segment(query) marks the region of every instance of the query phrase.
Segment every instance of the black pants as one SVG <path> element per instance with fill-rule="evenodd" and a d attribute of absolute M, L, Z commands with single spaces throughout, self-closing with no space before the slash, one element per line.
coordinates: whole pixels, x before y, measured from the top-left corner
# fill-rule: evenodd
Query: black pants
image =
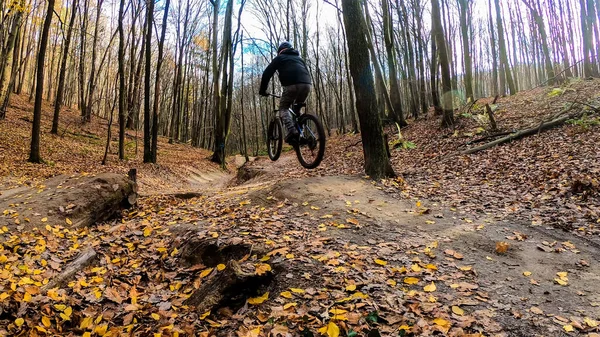
<path fill-rule="evenodd" d="M 280 101 L 279 109 L 280 117 L 284 125 L 287 130 L 288 134 L 297 134 L 289 109 L 295 104 L 300 104 L 305 102 L 310 92 L 312 85 L 308 84 L 296 84 L 292 85 L 283 87 L 283 92 Z"/>

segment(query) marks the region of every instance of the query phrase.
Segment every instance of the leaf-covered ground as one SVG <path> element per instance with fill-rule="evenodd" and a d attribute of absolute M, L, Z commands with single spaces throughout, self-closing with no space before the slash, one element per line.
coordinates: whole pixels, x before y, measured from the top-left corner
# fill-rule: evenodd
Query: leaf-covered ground
<path fill-rule="evenodd" d="M 101 165 L 106 144 L 108 121 L 94 116 L 91 123 L 83 124 L 77 110 L 66 108 L 62 109 L 58 135 L 50 134 L 53 112 L 53 106 L 44 101 L 41 128 L 41 155 L 46 165 L 37 165 L 28 163 L 33 104 L 24 96 L 13 95 L 6 120 L 0 121 L 0 185 L 3 189 L 23 185 L 33 185 L 41 183 L 44 179 L 61 174 L 84 173 L 93 174 L 104 172 L 126 173 L 129 169 L 134 167 L 138 169 L 140 192 L 144 194 L 156 193 L 157 191 L 170 192 L 190 189 L 190 184 L 202 185 L 213 178 L 221 179 L 225 175 L 220 172 L 218 166 L 206 160 L 211 152 L 177 144 L 169 144 L 166 138 L 159 138 L 158 153 L 160 165 L 143 164 L 143 135 L 128 129 L 125 146 L 126 161 L 118 161 L 118 122 L 113 120 L 111 145 L 106 166 Z"/>
<path fill-rule="evenodd" d="M 47 223 L 31 231 L 15 226 L 0 228 L 0 335 L 168 336 L 191 335 L 210 336 L 546 336 L 578 335 L 597 337 L 600 312 L 598 245 L 594 242 L 598 217 L 598 126 L 591 122 L 567 126 L 469 156 L 458 155 L 464 144 L 484 135 L 475 117 L 464 115 L 456 131 L 440 130 L 436 118 L 417 121 L 401 132 L 404 138 L 417 146 L 412 150 L 393 150 L 393 163 L 401 178 L 374 183 L 362 178 L 361 149 L 358 136 L 331 137 L 322 167 L 311 172 L 301 169 L 292 152 L 286 152 L 276 164 L 262 158 L 245 168 L 259 173 L 241 186 L 214 188 L 228 184 L 230 175 L 216 175 L 216 168 L 206 160 L 208 152 L 161 141 L 161 165 L 142 165 L 131 144 L 128 163 L 121 164 L 112 156 L 108 167 L 99 167 L 104 141 L 105 126 L 101 120 L 89 126 L 68 126 L 64 136 L 47 135 L 49 124 L 43 124 L 46 165 L 25 164 L 29 123 L 30 105 L 18 96 L 7 121 L 0 122 L 1 170 L 7 186 L 38 183 L 44 178 L 63 173 L 125 172 L 131 166 L 140 168 L 140 182 L 145 193 L 190 190 L 204 195 L 188 200 L 168 195 L 151 195 L 141 198 L 137 209 L 124 213 L 122 219 L 79 230 L 66 223 Z M 242 284 L 238 297 L 200 313 L 185 300 L 233 265 L 229 263 L 189 263 L 190 242 L 211 240 L 223 245 L 245 245 L 251 247 L 246 255 L 234 258 L 248 274 L 271 275 L 270 282 L 246 289 Z M 496 114 L 500 129 L 510 130 L 534 124 L 563 108 L 570 101 L 594 102 L 599 90 L 599 81 L 576 82 L 558 92 L 553 88 L 542 88 L 499 100 Z M 78 256 L 90 248 L 97 252 L 97 258 L 65 284 L 52 289 L 43 287 Z M 75 111 L 66 114 L 76 125 L 78 118 Z M 481 105 L 469 112 L 476 115 Z"/>

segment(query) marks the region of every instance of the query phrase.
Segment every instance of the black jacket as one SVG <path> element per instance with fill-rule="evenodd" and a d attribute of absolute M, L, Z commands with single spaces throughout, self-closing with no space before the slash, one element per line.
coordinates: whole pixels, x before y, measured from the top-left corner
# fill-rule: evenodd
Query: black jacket
<path fill-rule="evenodd" d="M 273 59 L 269 66 L 264 70 L 262 77 L 260 89 L 259 93 L 266 93 L 270 79 L 277 70 L 278 72 L 280 81 L 282 86 L 286 86 L 304 83 L 305 84 L 312 84 L 310 75 L 304 60 L 299 56 L 299 52 L 294 49 L 287 49 Z"/>

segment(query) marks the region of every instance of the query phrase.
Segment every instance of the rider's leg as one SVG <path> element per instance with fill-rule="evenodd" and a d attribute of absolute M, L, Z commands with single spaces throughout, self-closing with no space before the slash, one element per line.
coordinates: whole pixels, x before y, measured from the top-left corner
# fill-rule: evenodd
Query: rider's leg
<path fill-rule="evenodd" d="M 292 85 L 283 87 L 283 92 L 280 100 L 279 111 L 280 117 L 287 131 L 287 135 L 285 138 L 286 142 L 290 143 L 298 139 L 299 134 L 293 121 L 289 108 L 293 105 L 296 100 L 297 94 L 297 85 Z"/>

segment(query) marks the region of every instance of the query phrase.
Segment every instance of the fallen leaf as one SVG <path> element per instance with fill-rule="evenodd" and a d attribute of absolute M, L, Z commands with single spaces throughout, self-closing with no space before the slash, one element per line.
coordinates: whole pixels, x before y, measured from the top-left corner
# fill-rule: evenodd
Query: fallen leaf
<path fill-rule="evenodd" d="M 419 279 L 414 277 L 406 277 L 403 282 L 410 285 L 417 284 L 419 281 Z"/>
<path fill-rule="evenodd" d="M 340 330 L 338 326 L 333 322 L 329 322 L 326 326 L 318 330 L 320 334 L 326 335 L 329 337 L 338 337 L 340 333 Z"/>
<path fill-rule="evenodd" d="M 457 315 L 462 316 L 464 315 L 464 310 L 457 306 L 452 306 L 452 312 Z"/>
<path fill-rule="evenodd" d="M 543 311 L 539 308 L 534 306 L 529 309 L 530 311 L 531 312 L 535 314 L 542 315 L 543 313 Z"/>
<path fill-rule="evenodd" d="M 379 265 L 384 266 L 388 265 L 387 264 L 387 261 L 379 259 L 375 259 L 374 262 Z"/>
<path fill-rule="evenodd" d="M 496 242 L 496 250 L 495 248 L 496 253 L 500 254 L 504 254 L 508 251 L 509 247 L 509 244 L 506 242 Z"/>
<path fill-rule="evenodd" d="M 431 282 L 430 284 L 425 286 L 424 289 L 425 292 L 433 292 L 437 290 L 435 289 L 437 289 L 435 284 L 433 283 L 435 282 Z"/>
<path fill-rule="evenodd" d="M 252 305 L 259 305 L 266 301 L 269 297 L 269 292 L 266 292 L 265 294 L 259 297 L 254 298 L 250 298 L 248 299 L 248 303 Z"/>

